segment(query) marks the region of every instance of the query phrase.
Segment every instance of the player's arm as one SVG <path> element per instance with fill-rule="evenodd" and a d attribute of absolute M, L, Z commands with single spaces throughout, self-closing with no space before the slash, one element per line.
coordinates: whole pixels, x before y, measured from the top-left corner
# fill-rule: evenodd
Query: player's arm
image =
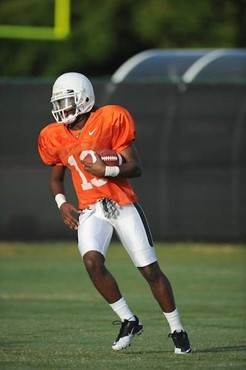
<path fill-rule="evenodd" d="M 137 150 L 133 144 L 132 144 L 122 151 L 120 153 L 126 161 L 120 166 L 120 171 L 118 177 L 131 178 L 136 177 L 140 177 L 142 174 L 142 164 L 138 153 Z"/>
<path fill-rule="evenodd" d="M 78 223 L 77 219 L 73 216 L 73 212 L 77 213 L 81 213 L 77 210 L 75 206 L 67 202 L 66 199 L 64 189 L 64 177 L 66 169 L 66 167 L 60 166 L 52 166 L 51 169 L 49 184 L 50 189 L 55 199 L 59 209 L 60 209 L 62 219 L 65 224 L 72 229 L 77 229 L 78 225 Z"/>
<path fill-rule="evenodd" d="M 123 164 L 119 166 L 119 171 L 117 171 L 117 175 L 112 175 L 112 177 L 125 178 L 130 178 L 137 177 L 141 176 L 142 172 L 142 166 L 140 158 L 136 149 L 133 144 L 127 147 L 127 148 L 120 152 L 124 159 L 125 160 Z M 86 171 L 98 177 L 102 177 L 107 176 L 105 173 L 106 165 L 101 159 L 99 155 L 95 153 L 96 159 L 95 163 L 89 163 L 85 161 L 81 161 Z"/>

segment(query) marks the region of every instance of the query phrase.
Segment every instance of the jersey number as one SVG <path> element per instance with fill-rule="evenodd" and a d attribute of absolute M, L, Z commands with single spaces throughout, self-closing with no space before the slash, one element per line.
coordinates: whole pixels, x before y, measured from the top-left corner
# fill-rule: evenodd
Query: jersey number
<path fill-rule="evenodd" d="M 81 186 L 83 190 L 88 190 L 93 188 L 93 185 L 97 187 L 103 186 L 103 185 L 107 183 L 107 179 L 103 179 L 93 178 L 88 182 L 87 179 L 83 173 L 80 169 L 73 155 L 72 155 L 68 157 L 68 163 L 72 166 L 74 166 L 80 177 L 82 181 Z M 85 150 L 87 151 L 82 151 L 79 158 L 82 160 L 86 157 L 87 154 L 91 154 L 94 159 L 94 152 L 91 150 Z"/>

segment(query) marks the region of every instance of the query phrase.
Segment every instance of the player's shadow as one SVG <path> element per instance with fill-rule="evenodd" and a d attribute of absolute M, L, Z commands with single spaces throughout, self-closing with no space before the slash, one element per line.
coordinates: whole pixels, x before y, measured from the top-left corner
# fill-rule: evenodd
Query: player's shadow
<path fill-rule="evenodd" d="M 246 351 L 246 346 L 242 345 L 238 345 L 238 346 L 216 347 L 203 349 L 195 348 L 194 348 L 192 352 L 193 354 L 206 353 L 213 353 L 230 352 L 237 352 Z M 133 354 L 138 354 L 140 355 L 144 353 L 153 354 L 158 354 L 163 353 L 167 354 L 168 353 L 173 354 L 173 350 L 172 352 L 166 351 L 142 351 L 130 351 L 128 350 L 127 352 L 121 353 L 126 355 Z"/>
<path fill-rule="evenodd" d="M 230 351 L 235 352 L 246 351 L 246 346 L 244 345 L 237 345 L 239 346 L 234 346 L 220 347 L 216 347 L 204 349 L 198 350 L 200 349 L 196 349 L 195 352 L 198 353 L 209 353 L 224 352 L 228 352 Z"/>

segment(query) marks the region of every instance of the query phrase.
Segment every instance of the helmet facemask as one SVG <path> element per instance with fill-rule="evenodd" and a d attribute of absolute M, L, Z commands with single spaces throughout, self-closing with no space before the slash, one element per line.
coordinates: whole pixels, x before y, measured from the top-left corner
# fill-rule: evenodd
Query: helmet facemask
<path fill-rule="evenodd" d="M 53 96 L 51 100 L 53 107 L 52 113 L 57 122 L 62 122 L 66 124 L 70 124 L 74 122 L 78 116 L 82 113 L 79 108 L 82 104 L 83 106 L 83 101 L 79 103 L 80 99 L 78 96 L 76 100 L 76 95 L 80 95 L 82 94 L 77 94 L 73 93 L 69 93 L 65 96 L 60 97 L 62 96 L 57 97 Z"/>

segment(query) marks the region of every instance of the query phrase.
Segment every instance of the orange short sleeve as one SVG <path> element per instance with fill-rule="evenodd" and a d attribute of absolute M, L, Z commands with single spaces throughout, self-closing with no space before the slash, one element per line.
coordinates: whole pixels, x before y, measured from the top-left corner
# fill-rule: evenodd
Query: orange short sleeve
<path fill-rule="evenodd" d="M 112 141 L 112 147 L 116 152 L 120 152 L 126 148 L 134 141 L 136 136 L 135 129 L 135 124 L 133 119 L 129 112 L 125 109 L 121 108 L 117 118 L 114 123 Z"/>
<path fill-rule="evenodd" d="M 42 130 L 38 138 L 38 151 L 41 158 L 43 162 L 47 165 L 55 165 L 62 166 L 62 164 L 59 158 L 55 149 L 55 147 L 52 151 L 52 145 L 50 142 L 47 130 L 45 129 L 43 130 Z"/>

